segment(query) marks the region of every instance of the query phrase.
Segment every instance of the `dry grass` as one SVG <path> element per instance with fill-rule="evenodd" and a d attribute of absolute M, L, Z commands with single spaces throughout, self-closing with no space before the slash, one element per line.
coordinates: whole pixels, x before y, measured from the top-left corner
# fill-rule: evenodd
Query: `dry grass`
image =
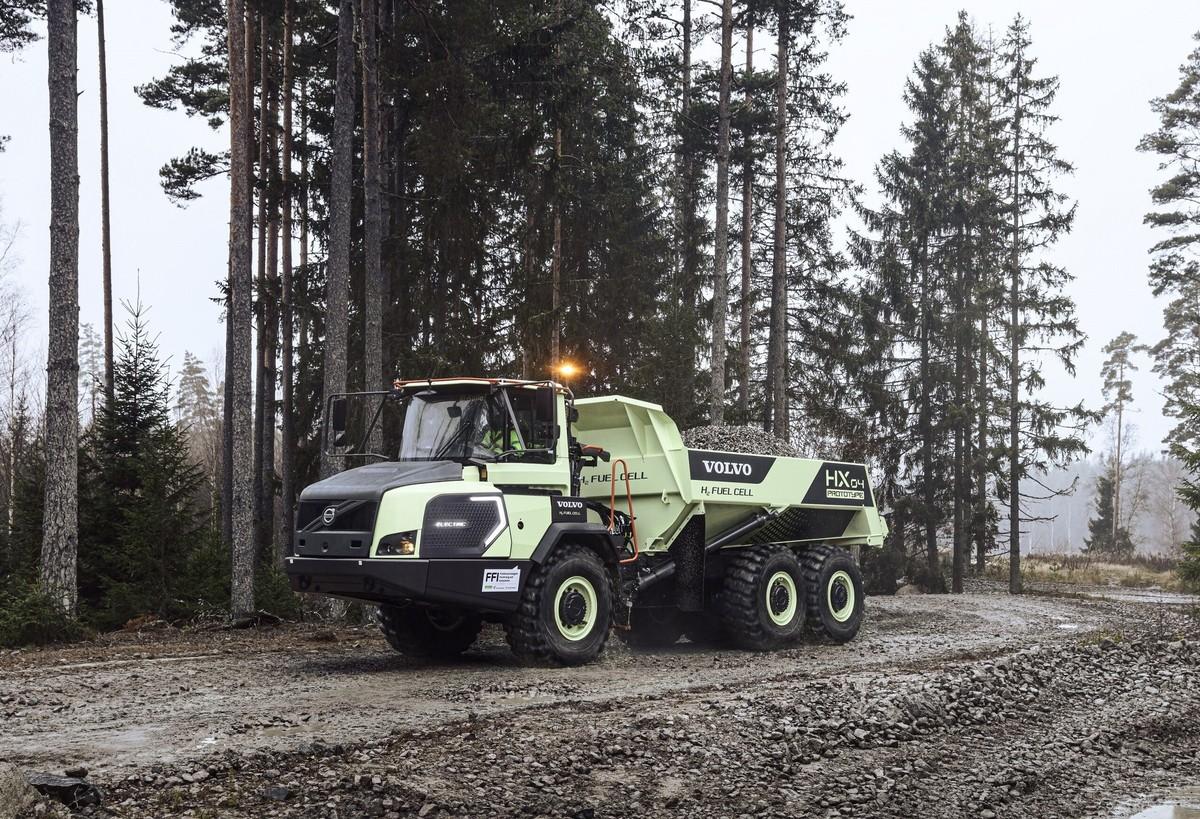
<path fill-rule="evenodd" d="M 1130 588 L 1149 588 L 1156 587 L 1171 591 L 1183 591 L 1183 586 L 1175 571 L 1175 561 L 1167 558 L 1140 555 L 1127 563 L 1117 563 L 1088 558 L 1082 555 L 1061 555 L 1035 554 L 1026 556 L 1022 562 L 1022 577 L 1028 581 L 1101 586 L 1116 586 Z M 1007 577 L 1008 563 L 1006 555 L 998 563 L 988 562 L 988 575 L 995 573 Z"/>

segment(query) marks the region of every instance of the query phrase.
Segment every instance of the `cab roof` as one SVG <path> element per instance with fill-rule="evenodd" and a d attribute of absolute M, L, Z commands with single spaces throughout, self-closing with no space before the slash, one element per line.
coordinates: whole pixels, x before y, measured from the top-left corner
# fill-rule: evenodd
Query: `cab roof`
<path fill-rule="evenodd" d="M 464 376 L 452 376 L 448 377 L 412 379 L 396 379 L 393 383 L 393 389 L 400 390 L 424 387 L 448 387 L 457 386 L 480 387 L 493 387 L 503 386 L 532 388 L 546 386 L 552 386 L 560 392 L 565 392 L 566 388 L 562 384 L 548 379 L 542 380 L 531 380 L 507 378 L 491 378 Z"/>

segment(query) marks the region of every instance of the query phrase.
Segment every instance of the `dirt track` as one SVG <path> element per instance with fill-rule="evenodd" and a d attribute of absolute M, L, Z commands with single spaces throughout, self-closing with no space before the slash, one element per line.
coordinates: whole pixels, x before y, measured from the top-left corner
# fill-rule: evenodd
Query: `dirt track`
<path fill-rule="evenodd" d="M 392 654 L 372 630 L 292 626 L 250 633 L 125 635 L 109 644 L 0 656 L 0 757 L 40 771 L 82 764 L 122 799 L 121 815 L 151 815 L 202 805 L 222 805 L 217 815 L 468 815 L 676 815 L 914 815 L 1084 815 L 1121 805 L 1123 798 L 1193 783 L 1200 768 L 1200 684 L 1194 673 L 1200 653 L 1175 639 L 1196 628 L 1181 607 L 972 593 L 967 596 L 872 598 L 861 637 L 847 646 L 808 645 L 764 655 L 680 644 L 674 650 L 637 654 L 615 640 L 600 662 L 580 669 L 523 668 L 510 658 L 496 629 L 459 664 L 417 664 Z M 396 760 L 424 757 L 419 776 L 397 772 Z M 1110 737 L 1101 757 L 1074 755 Z M 1074 785 L 1045 788 L 1052 776 Z M 1135 760 L 1123 751 L 1144 743 Z"/>

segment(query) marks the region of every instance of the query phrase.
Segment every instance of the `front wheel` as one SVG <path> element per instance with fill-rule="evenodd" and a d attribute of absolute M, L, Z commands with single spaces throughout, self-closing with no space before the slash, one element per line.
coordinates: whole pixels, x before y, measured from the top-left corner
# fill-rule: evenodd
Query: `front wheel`
<path fill-rule="evenodd" d="M 612 622 L 613 591 L 609 573 L 596 553 L 579 544 L 565 544 L 558 547 L 544 564 L 532 572 L 523 591 L 520 605 L 507 624 L 506 630 L 513 652 L 522 659 L 548 660 L 568 665 L 579 665 L 595 659 L 606 644 Z"/>
<path fill-rule="evenodd" d="M 378 607 L 377 617 L 384 635 L 393 649 L 408 656 L 422 658 L 435 657 L 444 658 L 459 655 L 465 651 L 475 642 L 482 628 L 482 621 L 478 613 L 433 607 L 412 605 L 397 606 L 385 604 Z"/>
<path fill-rule="evenodd" d="M 823 545 L 808 549 L 802 554 L 807 592 L 807 619 L 809 628 L 816 634 L 837 643 L 846 643 L 857 635 L 863 617 L 864 605 L 863 583 L 861 573 L 852 556 L 847 552 L 832 546 Z"/>

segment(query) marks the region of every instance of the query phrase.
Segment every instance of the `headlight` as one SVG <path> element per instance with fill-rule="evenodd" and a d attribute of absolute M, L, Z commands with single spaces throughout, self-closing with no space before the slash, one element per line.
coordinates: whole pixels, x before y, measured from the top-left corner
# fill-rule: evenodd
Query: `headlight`
<path fill-rule="evenodd" d="M 412 556 L 415 552 L 416 530 L 414 530 L 385 536 L 380 542 L 376 554 L 380 556 L 389 555 Z"/>

